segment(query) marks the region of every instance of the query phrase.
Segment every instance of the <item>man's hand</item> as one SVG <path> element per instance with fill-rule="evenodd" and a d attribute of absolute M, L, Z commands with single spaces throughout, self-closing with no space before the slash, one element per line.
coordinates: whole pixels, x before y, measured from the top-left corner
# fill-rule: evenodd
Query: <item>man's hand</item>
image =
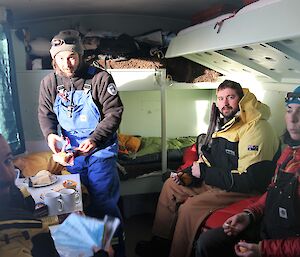
<path fill-rule="evenodd" d="M 249 243 L 243 242 L 245 241 L 241 241 L 237 243 L 234 248 L 237 255 L 241 257 L 261 257 L 260 249 L 258 244 Z"/>
<path fill-rule="evenodd" d="M 223 225 L 224 233 L 225 233 L 230 236 L 235 236 L 240 233 L 249 225 L 250 221 L 248 214 L 247 214 L 243 212 L 238 214 L 237 214 L 227 219 Z"/>
<path fill-rule="evenodd" d="M 193 162 L 192 169 L 191 167 L 192 174 L 194 177 L 199 178 L 200 178 L 201 174 L 199 162 L 197 161 L 198 162 Z"/>
<path fill-rule="evenodd" d="M 47 138 L 48 145 L 52 152 L 55 154 L 61 151 L 61 149 L 57 146 L 57 142 L 61 142 L 65 140 L 61 137 L 55 134 L 49 134 Z"/>
<path fill-rule="evenodd" d="M 94 256 L 104 257 L 106 256 L 110 257 L 114 257 L 115 255 L 114 249 L 113 249 L 111 245 L 110 245 L 108 249 L 103 249 L 105 250 L 98 248 L 100 247 L 93 247 Z"/>
<path fill-rule="evenodd" d="M 83 153 L 88 153 L 96 148 L 96 144 L 93 140 L 89 139 L 87 139 L 83 141 L 76 150 L 77 150 Z"/>
<path fill-rule="evenodd" d="M 180 181 L 180 177 L 182 174 L 182 172 L 172 172 L 171 171 L 170 178 L 172 178 L 175 183 L 179 185 L 182 185 L 182 182 Z"/>

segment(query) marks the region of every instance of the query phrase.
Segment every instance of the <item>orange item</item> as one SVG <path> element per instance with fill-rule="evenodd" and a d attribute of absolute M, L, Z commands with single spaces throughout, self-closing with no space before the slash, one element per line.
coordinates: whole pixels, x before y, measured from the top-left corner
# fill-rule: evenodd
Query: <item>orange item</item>
<path fill-rule="evenodd" d="M 127 154 L 131 153 L 135 153 L 139 150 L 141 143 L 141 139 L 137 137 L 131 135 L 119 134 L 118 133 L 119 151 L 121 153 Z"/>
<path fill-rule="evenodd" d="M 65 188 L 69 188 L 76 189 L 77 183 L 76 181 L 70 180 L 65 180 L 64 182 L 63 180 L 63 185 Z"/>

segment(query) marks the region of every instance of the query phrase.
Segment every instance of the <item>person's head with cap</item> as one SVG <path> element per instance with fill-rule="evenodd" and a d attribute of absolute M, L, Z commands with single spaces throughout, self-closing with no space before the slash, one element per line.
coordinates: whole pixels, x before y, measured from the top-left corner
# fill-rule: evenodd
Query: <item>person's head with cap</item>
<path fill-rule="evenodd" d="M 299 145 L 300 143 L 300 86 L 299 86 L 292 92 L 288 92 L 285 98 L 286 108 L 285 120 L 286 122 L 287 131 L 284 136 L 284 141 L 290 145 Z"/>
<path fill-rule="evenodd" d="M 81 57 L 83 54 L 83 44 L 82 44 L 79 32 L 74 30 L 66 30 L 58 32 L 60 34 L 55 35 L 51 41 L 50 53 L 53 60 L 53 66 L 56 71 L 68 77 L 72 76 L 78 67 L 80 63 Z"/>

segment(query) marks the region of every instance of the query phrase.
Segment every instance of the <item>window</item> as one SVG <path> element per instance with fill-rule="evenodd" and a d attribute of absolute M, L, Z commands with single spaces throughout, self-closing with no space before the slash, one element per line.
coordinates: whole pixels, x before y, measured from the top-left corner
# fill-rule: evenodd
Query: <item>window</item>
<path fill-rule="evenodd" d="M 0 133 L 3 135 L 10 145 L 14 155 L 25 151 L 24 139 L 23 134 L 20 116 L 19 102 L 18 98 L 16 80 L 15 73 L 15 69 L 12 51 L 10 33 L 8 28 L 4 25 L 0 25 Z"/>

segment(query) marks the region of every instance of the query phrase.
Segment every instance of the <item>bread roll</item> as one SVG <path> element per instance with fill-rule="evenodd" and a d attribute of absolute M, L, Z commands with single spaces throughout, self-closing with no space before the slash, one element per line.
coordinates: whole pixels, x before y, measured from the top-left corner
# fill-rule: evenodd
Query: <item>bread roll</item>
<path fill-rule="evenodd" d="M 31 178 L 31 181 L 33 185 L 37 185 L 50 184 L 52 182 L 51 179 L 51 173 L 49 171 L 45 170 L 42 170 L 38 172 L 35 176 Z"/>
<path fill-rule="evenodd" d="M 37 177 L 38 176 L 51 176 L 51 173 L 47 170 L 43 170 L 39 171 L 35 176 Z"/>

